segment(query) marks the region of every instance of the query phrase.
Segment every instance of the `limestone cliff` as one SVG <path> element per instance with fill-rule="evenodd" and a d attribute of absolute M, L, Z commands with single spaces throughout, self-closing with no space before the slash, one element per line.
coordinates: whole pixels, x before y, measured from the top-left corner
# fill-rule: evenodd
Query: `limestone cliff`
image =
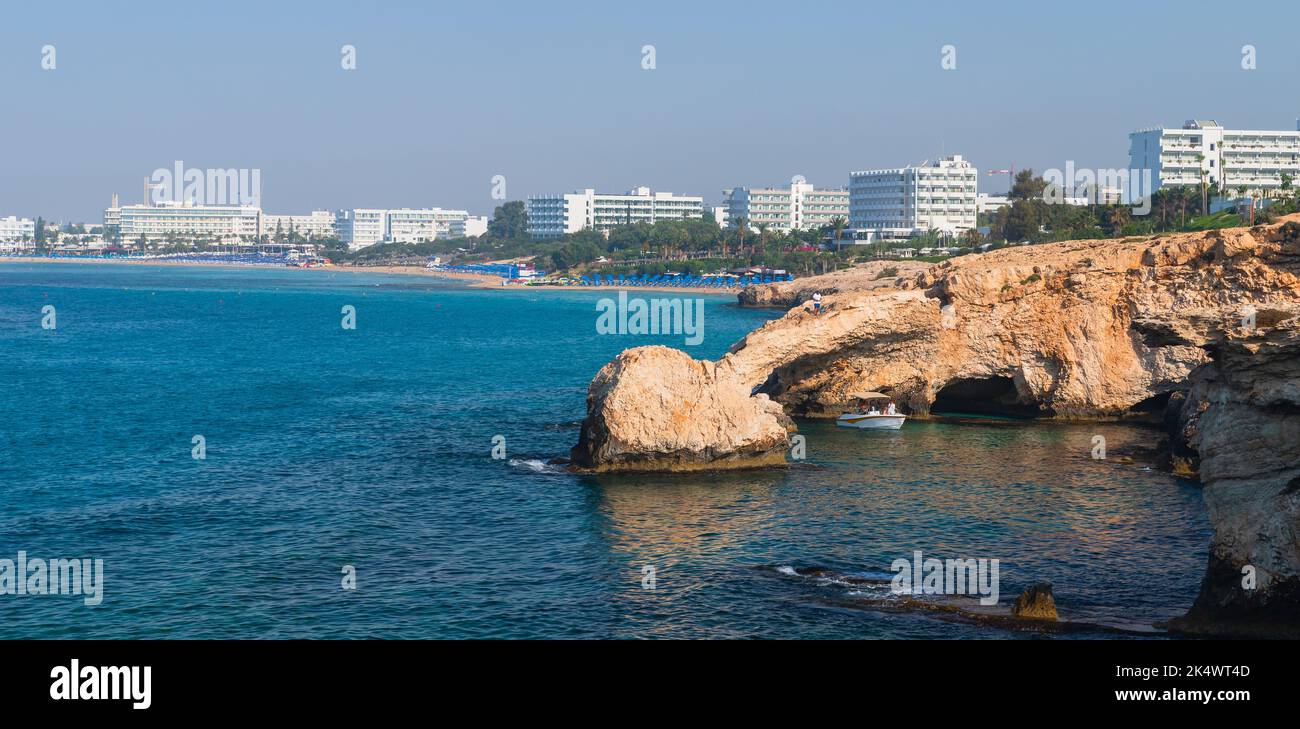
<path fill-rule="evenodd" d="M 1200 455 L 1200 472 L 1214 533 L 1205 578 L 1193 609 L 1174 626 L 1192 632 L 1300 636 L 1300 316 L 1273 325 L 1257 320 L 1254 327 L 1233 333 L 1209 348 L 1214 360 L 1193 373 L 1185 429 L 1190 430 L 1190 443 Z"/>
<path fill-rule="evenodd" d="M 1220 334 L 1224 322 L 1240 319 L 1250 307 L 1283 309 L 1300 304 L 1300 262 L 1295 254 L 1297 222 L 1275 226 L 1117 240 L 1081 241 L 1011 248 L 949 260 L 888 288 L 859 290 L 825 296 L 820 317 L 803 305 L 743 338 L 717 366 L 783 404 L 789 413 L 816 417 L 837 414 L 855 390 L 881 390 L 893 395 L 914 414 L 927 414 L 938 400 L 971 401 L 1026 414 L 1072 418 L 1114 417 L 1159 407 L 1164 396 L 1184 386 L 1191 371 L 1208 360 L 1202 347 Z"/>
<path fill-rule="evenodd" d="M 1279 320 L 1300 307 L 1300 215 L 1275 225 L 1117 240 L 1092 240 L 1009 248 L 952 259 L 874 288 L 879 272 L 867 268 L 834 274 L 838 292 L 824 296 L 820 316 L 803 304 L 746 336 L 715 364 L 657 347 L 630 350 L 600 371 L 591 385 L 586 423 L 573 461 L 591 469 L 731 467 L 776 461 L 782 412 L 810 417 L 838 415 L 856 391 L 877 390 L 894 396 L 908 413 L 924 416 L 935 406 L 960 409 L 973 403 L 985 410 L 1064 418 L 1122 417 L 1142 412 L 1158 414 L 1172 394 L 1186 390 L 1189 374 L 1210 359 L 1204 347 L 1248 314 Z M 804 286 L 826 287 L 814 276 Z M 845 283 L 852 274 L 868 280 Z"/>
<path fill-rule="evenodd" d="M 954 259 L 877 285 L 879 272 L 840 273 L 834 284 L 813 279 L 768 295 L 802 301 L 807 290 L 826 291 L 820 316 L 802 304 L 747 336 L 715 364 L 659 347 L 630 350 L 602 369 L 590 386 L 587 417 L 572 460 L 591 470 L 660 470 L 743 467 L 784 462 L 786 413 L 820 417 L 839 413 L 856 391 L 879 390 L 894 396 L 913 415 L 966 404 L 1049 417 L 1106 418 L 1166 410 L 1180 435 L 1176 455 L 1189 473 L 1199 465 L 1214 531 L 1209 567 L 1194 609 L 1175 626 L 1188 631 L 1296 635 L 1300 621 L 1300 284 L 1300 215 L 1269 226 L 1106 241 L 1080 241 L 1012 248 Z"/>

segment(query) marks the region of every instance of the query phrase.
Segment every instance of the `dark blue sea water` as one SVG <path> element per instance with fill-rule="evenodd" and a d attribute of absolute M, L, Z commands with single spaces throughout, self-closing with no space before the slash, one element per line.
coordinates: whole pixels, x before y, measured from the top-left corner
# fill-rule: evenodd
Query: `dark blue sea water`
<path fill-rule="evenodd" d="M 911 423 L 896 433 L 867 433 L 804 422 L 808 459 L 788 470 L 707 475 L 579 477 L 545 465 L 576 442 L 590 376 L 623 348 L 652 342 L 682 347 L 682 337 L 596 336 L 596 293 L 473 290 L 425 278 L 312 271 L 0 263 L 0 558 L 103 558 L 103 603 L 91 607 L 69 595 L 0 595 L 0 638 L 460 638 L 464 637 L 727 638 L 1027 637 L 1039 634 L 860 601 L 862 589 L 843 579 L 800 577 L 788 567 L 826 567 L 838 575 L 888 575 L 891 562 L 919 550 L 938 558 L 998 558 L 1003 604 L 1034 580 L 1052 581 L 1062 616 L 1095 624 L 1142 626 L 1180 614 L 1192 602 L 1206 558 L 1209 530 L 1199 488 L 1139 464 L 1089 458 L 1091 437 L 1103 433 L 1113 454 L 1155 441 L 1153 432 L 1124 426 Z M 686 349 L 698 357 L 715 357 L 774 312 L 738 309 L 726 298 L 707 298 L 704 344 Z M 57 329 L 41 329 L 41 309 L 55 306 Z M 356 330 L 340 327 L 344 305 L 356 307 Z M 193 436 L 206 438 L 206 460 L 192 459 Z M 491 458 L 496 435 L 505 436 L 507 459 Z M 342 589 L 344 565 L 356 570 L 356 590 Z M 646 566 L 655 567 L 654 590 L 642 586 Z M 1107 635 L 1099 628 L 1068 637 Z"/>

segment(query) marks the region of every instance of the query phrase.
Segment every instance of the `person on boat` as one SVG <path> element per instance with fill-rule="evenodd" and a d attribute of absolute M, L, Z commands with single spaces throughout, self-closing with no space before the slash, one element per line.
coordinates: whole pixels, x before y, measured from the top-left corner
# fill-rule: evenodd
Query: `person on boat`
<path fill-rule="evenodd" d="M 867 414 L 870 415 L 879 415 L 880 413 L 876 406 L 872 404 Z"/>
<path fill-rule="evenodd" d="M 819 315 L 821 310 L 821 296 L 820 292 L 814 292 L 812 299 L 814 311 L 815 314 Z"/>
<path fill-rule="evenodd" d="M 892 416 L 897 414 L 896 406 L 894 402 L 891 400 L 888 405 L 887 410 L 887 414 Z"/>

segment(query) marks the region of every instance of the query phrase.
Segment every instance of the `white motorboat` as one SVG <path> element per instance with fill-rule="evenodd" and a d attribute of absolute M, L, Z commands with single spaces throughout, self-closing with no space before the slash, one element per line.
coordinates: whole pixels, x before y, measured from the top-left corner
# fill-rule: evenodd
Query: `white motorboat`
<path fill-rule="evenodd" d="M 853 394 L 854 398 L 862 402 L 859 408 L 860 412 L 850 412 L 840 415 L 836 421 L 837 426 L 864 429 L 900 429 L 906 420 L 906 416 L 902 413 L 882 411 L 877 409 L 873 404 L 868 410 L 865 406 L 867 401 L 883 399 L 888 401 L 890 396 L 877 392 Z"/>
<path fill-rule="evenodd" d="M 901 414 L 892 415 L 880 413 L 868 413 L 845 413 L 838 417 L 836 422 L 837 426 L 867 429 L 900 429 L 906 420 L 906 416 Z"/>

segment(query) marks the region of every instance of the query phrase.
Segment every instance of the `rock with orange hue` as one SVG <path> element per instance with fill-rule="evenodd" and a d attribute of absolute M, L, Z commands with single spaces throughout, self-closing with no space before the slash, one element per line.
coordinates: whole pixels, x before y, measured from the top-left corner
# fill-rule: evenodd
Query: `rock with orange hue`
<path fill-rule="evenodd" d="M 1090 240 L 1007 248 L 950 260 L 878 288 L 843 288 L 824 297 L 821 316 L 800 306 L 746 336 L 715 364 L 660 347 L 632 349 L 601 370 L 591 385 L 587 419 L 573 458 L 578 465 L 595 470 L 676 470 L 763 465 L 782 461 L 785 441 L 782 413 L 833 417 L 851 402 L 853 392 L 880 390 L 896 398 L 904 410 L 922 416 L 944 401 L 1065 418 L 1110 418 L 1176 403 L 1187 453 L 1197 452 L 1214 531 L 1209 570 L 1193 611 L 1176 627 L 1207 632 L 1296 635 L 1300 618 L 1300 322 L 1300 214 L 1273 225 L 1116 240 Z"/>
<path fill-rule="evenodd" d="M 785 465 L 789 422 L 781 407 L 763 395 L 751 397 L 749 388 L 719 370 L 714 362 L 694 360 L 682 351 L 661 346 L 649 346 L 627 350 L 600 370 L 588 388 L 588 414 L 582 425 L 580 439 L 570 456 L 577 469 L 599 472 L 622 471 L 693 471 Z"/>
<path fill-rule="evenodd" d="M 939 401 L 974 403 L 987 410 L 1080 419 L 1119 417 L 1161 408 L 1164 398 L 1187 388 L 1188 374 L 1209 360 L 1204 348 L 1250 312 L 1277 319 L 1300 307 L 1300 215 L 1274 225 L 1116 240 L 1091 240 L 1013 247 L 951 259 L 878 288 L 837 283 L 847 290 L 825 296 L 820 316 L 801 305 L 746 336 L 715 364 L 659 347 L 632 349 L 601 370 L 590 386 L 587 421 L 573 459 L 578 466 L 596 470 L 677 469 L 770 464 L 783 446 L 779 415 L 836 416 L 850 403 L 854 392 L 873 390 L 893 395 L 905 412 L 924 416 Z M 855 274 L 875 281 L 871 269 Z"/>
<path fill-rule="evenodd" d="M 974 400 L 988 408 L 1046 416 L 1085 419 L 1127 416 L 1136 409 L 1157 408 L 1162 397 L 1184 388 L 1189 372 L 1209 359 L 1202 346 L 1216 339 L 1252 308 L 1286 311 L 1300 306 L 1300 257 L 1296 252 L 1296 219 L 1278 225 L 1117 240 L 1078 241 L 1007 248 L 948 260 L 887 288 L 825 295 L 822 316 L 798 307 L 745 337 L 717 365 L 781 403 L 792 414 L 814 417 L 838 415 L 855 391 L 878 390 L 892 395 L 912 413 L 925 415 L 945 393 Z"/>
<path fill-rule="evenodd" d="M 743 306 L 791 308 L 809 302 L 814 293 L 820 293 L 824 296 L 831 294 L 895 287 L 900 278 L 911 279 L 931 264 L 914 261 L 873 261 L 831 273 L 768 284 L 747 286 L 738 293 L 738 303 Z"/>

